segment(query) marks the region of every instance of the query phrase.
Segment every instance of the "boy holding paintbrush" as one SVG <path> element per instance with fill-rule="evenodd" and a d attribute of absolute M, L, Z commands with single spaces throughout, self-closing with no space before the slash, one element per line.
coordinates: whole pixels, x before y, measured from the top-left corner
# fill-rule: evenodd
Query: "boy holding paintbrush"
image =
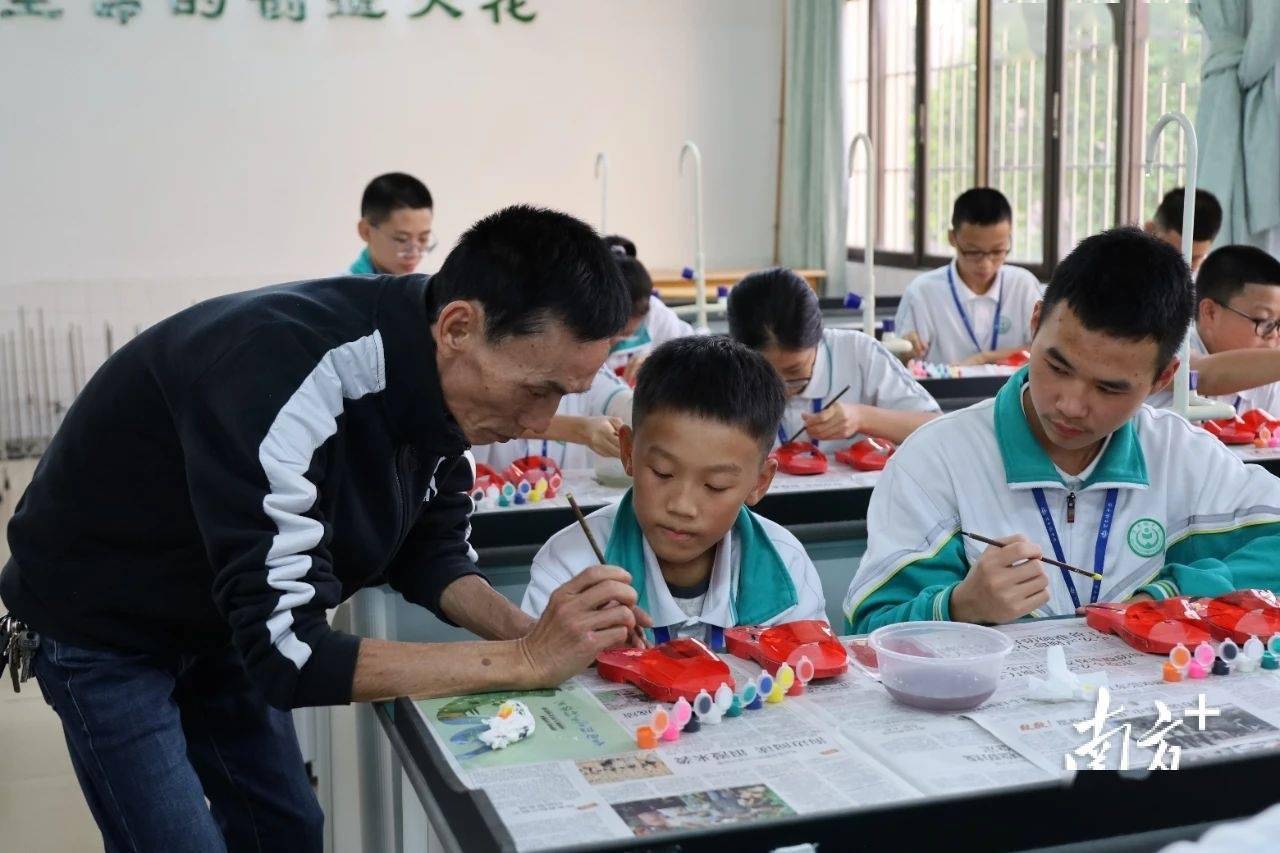
<path fill-rule="evenodd" d="M 899 621 L 937 619 L 999 624 L 1023 617 L 1071 614 L 1085 604 L 1140 596 L 1215 595 L 1250 586 L 1280 591 L 1280 481 L 1259 466 L 1246 465 L 1214 437 L 1174 414 L 1142 405 L 1147 396 L 1167 383 L 1177 368 L 1176 352 L 1192 318 L 1194 301 L 1189 269 L 1176 250 L 1134 229 L 1118 229 L 1085 239 L 1058 265 L 1042 302 L 1033 310 L 1030 364 L 1011 378 L 995 398 L 937 419 L 916 431 L 889 463 L 872 496 L 868 517 L 868 546 L 844 603 L 850 630 L 861 632 Z M 1045 554 L 1063 566 L 1045 567 Z"/>
<path fill-rule="evenodd" d="M 720 648 L 724 628 L 740 625 L 765 625 L 800 619 L 825 619 L 825 602 L 818 573 L 799 542 L 786 529 L 747 510 L 767 492 L 777 465 L 767 457 L 784 404 L 783 384 L 765 358 L 723 336 L 698 336 L 670 341 L 656 348 L 639 371 L 634 400 L 633 427 L 622 431 L 622 460 L 635 485 L 621 500 L 586 517 L 589 537 L 577 523 L 554 535 L 535 557 L 522 608 L 532 616 L 540 615 L 556 587 L 599 562 L 590 540 L 599 543 L 606 563 L 626 569 L 638 594 L 637 606 L 652 618 L 654 642 L 692 635 Z"/>

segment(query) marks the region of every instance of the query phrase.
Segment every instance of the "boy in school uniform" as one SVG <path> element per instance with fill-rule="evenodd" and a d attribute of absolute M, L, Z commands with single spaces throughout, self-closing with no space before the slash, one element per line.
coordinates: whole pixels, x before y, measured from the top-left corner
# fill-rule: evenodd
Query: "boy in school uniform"
<path fill-rule="evenodd" d="M 1205 261 L 1196 280 L 1197 301 L 1196 321 L 1188 334 L 1192 368 L 1198 372 L 1198 391 L 1228 403 L 1239 413 L 1258 408 L 1280 416 L 1280 261 L 1261 249 L 1252 246 L 1230 245 L 1214 250 Z M 1165 389 L 1148 401 L 1154 406 L 1169 407 L 1172 403 L 1172 391 Z"/>
<path fill-rule="evenodd" d="M 347 270 L 352 275 L 409 274 L 415 271 L 426 254 L 436 248 L 433 236 L 433 198 L 423 182 L 407 174 L 395 172 L 378 176 L 367 185 L 361 200 L 361 216 L 356 229 L 365 247 Z"/>
<path fill-rule="evenodd" d="M 728 305 L 728 320 L 731 337 L 761 353 L 782 377 L 788 400 L 778 432 L 778 444 L 805 427 L 807 436 L 819 442 L 820 449 L 841 450 L 858 434 L 869 434 L 901 443 L 913 430 L 941 413 L 937 403 L 884 346 L 870 336 L 854 330 L 824 328 L 818 297 L 805 281 L 789 269 L 775 268 L 750 274 L 731 290 Z M 830 407 L 826 405 L 847 386 L 850 390 Z"/>
<path fill-rule="evenodd" d="M 801 545 L 788 530 L 748 510 L 766 493 L 777 466 L 767 455 L 784 403 L 783 384 L 763 357 L 723 336 L 693 336 L 668 342 L 655 349 L 639 373 L 634 403 L 634 428 L 623 429 L 623 464 L 636 482 L 620 501 L 588 515 L 587 522 L 608 563 L 626 569 L 639 596 L 637 607 L 651 615 L 655 643 L 679 636 L 703 637 L 716 648 L 725 628 L 741 625 L 768 625 L 797 619 L 825 619 L 825 602 L 818 573 Z M 598 562 L 583 532 L 576 523 L 554 535 L 535 556 L 522 608 L 531 615 L 541 614 L 556 587 Z"/>
<path fill-rule="evenodd" d="M 1280 481 L 1259 466 L 1245 464 L 1215 438 L 1172 413 L 1142 405 L 1153 388 L 1165 384 L 1177 367 L 1176 353 L 1195 305 L 1188 267 L 1175 249 L 1136 229 L 1126 227 L 1086 238 L 1060 263 L 1034 316 L 1030 363 L 1011 378 L 994 399 L 941 417 L 917 431 L 890 461 L 870 500 L 868 547 L 844 600 L 848 627 L 859 633 L 900 621 L 935 619 L 1000 624 L 1023 617 L 1071 614 L 1084 604 L 1142 596 L 1217 595 L 1248 586 L 1280 590 L 1275 556 L 1280 550 Z M 1104 576 L 1098 582 L 1043 565 L 1044 554 Z M 1006 545 L 987 547 L 962 536 L 963 530 L 1005 541 Z"/>
<path fill-rule="evenodd" d="M 1220 229 L 1223 216 L 1220 204 L 1213 193 L 1197 188 L 1195 202 L 1191 266 L 1193 277 L 1197 274 Z M 1143 226 L 1145 231 L 1162 240 L 1181 252 L 1185 188 L 1177 187 L 1166 193 L 1154 214 Z"/>
<path fill-rule="evenodd" d="M 902 297 L 896 316 L 896 331 L 913 345 L 912 357 L 939 363 L 970 365 L 995 363 L 1027 347 L 1031 336 L 1029 324 L 1032 309 L 1040 296 L 1040 284 L 1030 271 L 1004 263 L 1011 247 L 1012 209 L 1003 194 L 992 188 L 973 188 L 959 195 L 954 204 L 948 239 L 956 258 L 946 266 L 927 272 L 913 280 Z"/>
<path fill-rule="evenodd" d="M 619 263 L 630 290 L 633 302 L 633 311 L 628 323 L 611 349 L 605 365 L 615 371 L 621 370 L 622 377 L 630 384 L 634 383 L 639 367 L 652 349 L 665 341 L 694 334 L 694 328 L 682 319 L 655 294 L 650 274 L 638 259 L 635 244 L 626 237 L 611 235 L 605 238 L 606 243 L 618 257 Z"/>

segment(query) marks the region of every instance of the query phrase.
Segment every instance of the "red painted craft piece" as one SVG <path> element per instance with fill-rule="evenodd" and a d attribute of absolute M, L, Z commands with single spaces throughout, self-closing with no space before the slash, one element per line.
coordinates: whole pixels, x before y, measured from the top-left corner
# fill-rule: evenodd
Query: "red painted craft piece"
<path fill-rule="evenodd" d="M 1030 361 L 1030 352 L 1026 350 L 1022 350 L 1013 353 L 1005 358 L 995 362 L 998 365 L 1019 368 L 1026 364 Z"/>
<path fill-rule="evenodd" d="M 1273 416 L 1264 409 L 1251 409 L 1239 415 L 1238 420 L 1244 424 L 1246 428 L 1256 431 L 1265 426 L 1274 436 L 1280 429 L 1280 419 Z"/>
<path fill-rule="evenodd" d="M 1257 436 L 1256 430 L 1250 428 L 1242 418 L 1238 416 L 1236 418 L 1205 421 L 1202 425 L 1205 430 L 1220 439 L 1224 444 L 1233 445 L 1251 444 Z"/>
<path fill-rule="evenodd" d="M 779 470 L 788 474 L 805 476 L 825 473 L 828 467 L 827 458 L 814 444 L 803 442 L 791 442 L 781 446 L 772 452 L 771 456 L 778 461 Z"/>
<path fill-rule="evenodd" d="M 1096 630 L 1117 635 L 1133 648 L 1146 653 L 1167 655 L 1178 643 L 1192 649 L 1202 642 L 1208 642 L 1213 638 L 1209 626 L 1185 596 L 1161 601 L 1140 601 L 1129 604 L 1102 603 L 1086 606 L 1086 620 L 1088 625 Z"/>
<path fill-rule="evenodd" d="M 631 683 L 650 697 L 661 702 L 673 702 L 682 697 L 691 703 L 703 689 L 713 695 L 722 682 L 734 690 L 735 684 L 727 665 L 700 641 L 693 638 L 681 638 L 646 649 L 620 648 L 606 650 L 598 655 L 596 661 L 598 674 L 607 681 Z"/>
<path fill-rule="evenodd" d="M 503 473 L 506 479 L 514 484 L 524 481 L 534 486 L 539 478 L 550 480 L 554 473 L 564 478 L 559 466 L 552 458 L 539 455 L 533 455 L 514 460 Z"/>
<path fill-rule="evenodd" d="M 487 464 L 479 463 L 476 466 L 476 474 L 473 489 L 487 490 L 490 485 L 495 486 L 500 489 L 506 481 L 504 477 Z"/>
<path fill-rule="evenodd" d="M 1192 605 L 1206 622 L 1211 633 L 1218 639 L 1230 639 L 1242 646 L 1252 636 L 1266 638 L 1280 633 L 1280 601 L 1274 593 L 1268 590 L 1250 589 L 1234 592 L 1211 599 L 1200 599 Z"/>
<path fill-rule="evenodd" d="M 837 452 L 836 460 L 857 470 L 864 471 L 876 471 L 883 470 L 888 460 L 893 454 L 896 448 L 892 443 L 884 439 L 877 439 L 880 449 L 875 448 L 866 438 L 853 444 L 847 449 Z"/>
<path fill-rule="evenodd" d="M 755 661 L 773 674 L 783 662 L 790 664 L 794 669 L 802 655 L 808 657 L 814 667 L 814 679 L 834 677 L 846 671 L 848 667 L 847 653 L 826 622 L 819 620 L 799 620 L 766 628 L 758 627 L 738 627 L 725 629 L 725 639 L 728 652 L 742 659 Z"/>

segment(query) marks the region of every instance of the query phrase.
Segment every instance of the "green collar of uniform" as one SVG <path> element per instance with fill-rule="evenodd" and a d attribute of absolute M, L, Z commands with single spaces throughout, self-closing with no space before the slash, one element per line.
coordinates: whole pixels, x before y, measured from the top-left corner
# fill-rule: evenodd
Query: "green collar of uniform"
<path fill-rule="evenodd" d="M 1010 378 L 997 394 L 994 406 L 994 421 L 997 444 L 1000 451 L 1008 484 L 1057 484 L 1065 486 L 1055 466 L 1038 442 L 1028 425 L 1022 409 L 1021 398 L 1023 387 L 1028 382 L 1028 367 L 1023 367 Z M 1081 488 L 1088 488 L 1094 484 L 1148 486 L 1149 482 L 1145 461 L 1132 419 L 1113 433 L 1101 459 Z"/>
<path fill-rule="evenodd" d="M 610 347 L 610 354 L 633 350 L 649 344 L 652 340 L 646 320 L 634 334 L 627 338 L 617 342 Z"/>
<path fill-rule="evenodd" d="M 354 275 L 376 275 L 378 273 L 373 263 L 367 245 L 348 269 L 348 273 Z"/>
<path fill-rule="evenodd" d="M 743 506 L 734 525 L 738 540 L 738 583 L 733 598 L 736 625 L 755 625 L 763 623 L 797 604 L 798 598 L 794 583 L 786 566 L 757 517 Z M 629 488 L 619 503 L 605 555 L 605 563 L 623 568 L 630 573 L 632 587 L 637 590 L 639 608 L 648 610 L 644 538 L 633 508 L 632 493 Z"/>

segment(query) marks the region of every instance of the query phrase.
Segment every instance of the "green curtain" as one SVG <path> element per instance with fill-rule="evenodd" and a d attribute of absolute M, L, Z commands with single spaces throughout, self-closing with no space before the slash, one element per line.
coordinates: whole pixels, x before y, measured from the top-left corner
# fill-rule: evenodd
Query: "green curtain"
<path fill-rule="evenodd" d="M 841 49 L 843 0 L 788 0 L 786 12 L 786 44 L 779 237 L 779 263 L 792 268 L 824 268 L 827 273 L 826 294 L 841 295 L 845 292 L 846 266 L 846 195 Z"/>
<path fill-rule="evenodd" d="M 1203 25 L 1208 39 L 1195 125 L 1199 142 L 1198 186 L 1215 194 L 1224 208 L 1224 223 L 1216 244 L 1242 243 L 1263 244 L 1268 230 L 1280 224 L 1280 110 L 1277 105 L 1275 68 L 1280 52 L 1280 3 L 1275 0 L 1192 0 L 1192 11 Z"/>

